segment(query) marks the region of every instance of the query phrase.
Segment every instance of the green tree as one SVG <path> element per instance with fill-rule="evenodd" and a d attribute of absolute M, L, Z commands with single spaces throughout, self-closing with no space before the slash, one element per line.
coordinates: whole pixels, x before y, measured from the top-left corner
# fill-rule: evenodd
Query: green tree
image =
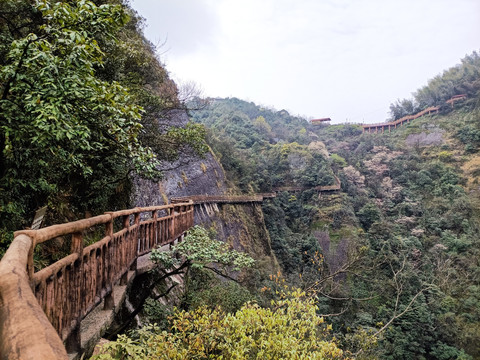
<path fill-rule="evenodd" d="M 157 300 L 166 295 L 179 284 L 175 283 L 168 288 L 156 296 L 153 292 L 154 288 L 164 280 L 174 275 L 183 274 L 184 280 L 184 292 L 188 295 L 191 270 L 202 270 L 204 269 L 229 280 L 235 280 L 232 276 L 232 272 L 237 271 L 253 266 L 254 260 L 248 255 L 242 252 L 230 249 L 227 244 L 211 238 L 205 228 L 198 226 L 194 226 L 188 232 L 183 241 L 171 247 L 167 250 L 155 249 L 150 253 L 150 258 L 156 265 L 153 271 L 153 280 L 151 283 L 149 291 L 145 291 L 146 296 L 140 300 L 136 310 L 130 314 L 129 319 L 131 320 L 142 311 L 144 304 L 150 300 L 149 304 L 150 312 L 156 307 L 152 305 L 152 300 Z M 116 330 L 117 333 L 123 331 L 128 325 L 130 321 L 126 321 L 122 327 Z"/>
<path fill-rule="evenodd" d="M 204 141 L 205 131 L 203 126 L 187 122 L 186 107 L 179 95 L 179 90 L 155 55 L 155 47 L 144 38 L 139 17 L 122 0 L 111 0 L 107 4 L 100 0 L 87 1 L 17 0 L 0 2 L 0 229 L 12 231 L 28 225 L 35 209 L 48 204 L 47 222 L 72 220 L 87 211 L 97 213 L 127 206 L 129 202 L 130 180 L 133 173 L 152 178 L 161 176 L 160 170 L 168 169 L 167 164 L 180 158 L 184 162 L 209 150 Z M 9 233 L 2 233 L 2 243 Z"/>
<path fill-rule="evenodd" d="M 271 134 L 272 128 L 266 121 L 264 117 L 262 116 L 258 116 L 253 122 L 255 127 L 257 127 L 260 132 L 268 136 Z"/>
<path fill-rule="evenodd" d="M 381 217 L 381 215 L 380 211 L 376 205 L 371 203 L 369 203 L 365 205 L 358 211 L 358 217 L 362 226 L 367 230 L 371 227 L 373 223 L 379 221 Z"/>
<path fill-rule="evenodd" d="M 139 141 L 141 108 L 133 103 L 127 89 L 115 81 L 107 82 L 98 78 L 96 70 L 104 64 L 104 54 L 96 38 L 101 37 L 104 42 L 115 42 L 115 35 L 129 18 L 121 6 L 107 4 L 98 6 L 89 1 L 61 2 L 38 0 L 32 6 L 29 2 L 15 1 L 16 8 L 11 9 L 3 1 L 0 10 L 4 14 L 9 10 L 22 9 L 18 16 L 27 14 L 38 22 L 20 27 L 20 31 L 7 21 L 3 21 L 1 30 L 2 36 L 0 67 L 0 189 L 0 218 L 2 226 L 9 228 L 21 226 L 27 211 L 46 204 L 52 195 L 61 193 L 65 196 L 74 197 L 80 193 L 87 198 L 84 211 L 93 205 L 98 195 L 90 188 L 101 179 L 97 189 L 124 178 L 131 169 L 153 177 L 157 160 L 151 150 L 142 146 Z"/>
<path fill-rule="evenodd" d="M 184 240 L 176 245 L 165 251 L 155 249 L 151 252 L 150 259 L 162 268 L 167 269 L 174 267 L 178 269 L 190 267 L 201 268 L 209 268 L 218 273 L 224 267 L 232 267 L 233 270 L 239 270 L 243 268 L 252 266 L 254 262 L 252 258 L 244 253 L 229 249 L 227 244 L 212 239 L 204 228 L 197 225 L 190 229 Z M 216 268 L 211 267 L 212 262 L 220 266 L 220 270 Z"/>
<path fill-rule="evenodd" d="M 305 297 L 305 293 L 297 290 L 280 300 L 273 300 L 270 307 L 263 308 L 254 303 L 248 303 L 234 314 L 226 313 L 219 308 L 212 310 L 202 307 L 190 312 L 177 311 L 171 319 L 171 332 L 160 332 L 155 326 L 141 330 L 137 341 L 122 335 L 116 342 L 109 343 L 104 349 L 104 354 L 93 358 L 98 359 L 211 359 L 215 358 L 234 359 L 343 359 L 344 355 L 334 342 L 328 339 L 329 326 L 324 326 L 324 319 L 318 316 L 314 298 Z"/>

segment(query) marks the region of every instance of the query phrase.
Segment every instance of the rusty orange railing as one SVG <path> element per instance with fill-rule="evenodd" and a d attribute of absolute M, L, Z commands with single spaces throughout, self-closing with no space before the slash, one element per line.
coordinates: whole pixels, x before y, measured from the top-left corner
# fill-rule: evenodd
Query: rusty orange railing
<path fill-rule="evenodd" d="M 408 115 L 394 121 L 390 122 L 381 123 L 373 124 L 362 124 L 363 132 L 371 132 L 371 130 L 375 130 L 377 133 L 379 128 L 383 132 L 387 127 L 390 131 L 391 128 L 397 128 L 397 126 L 401 126 L 405 123 L 409 123 L 409 122 L 425 115 L 429 115 L 432 113 L 438 112 L 439 108 L 438 106 L 436 107 L 430 107 L 417 113 L 413 115 Z"/>
<path fill-rule="evenodd" d="M 183 197 L 176 197 L 171 199 L 172 203 L 183 202 L 187 200 L 191 200 L 194 204 L 215 203 L 228 203 L 232 204 L 237 203 L 262 202 L 264 198 L 263 194 L 256 194 L 254 195 L 195 195 Z M 270 197 L 272 197 L 270 193 Z"/>
<path fill-rule="evenodd" d="M 113 286 L 118 283 L 126 282 L 128 272 L 136 263 L 137 258 L 156 247 L 169 244 L 180 238 L 193 224 L 193 202 L 182 203 L 153 207 L 138 208 L 107 213 L 91 218 L 35 230 L 16 231 L 13 241 L 0 263 L 0 359 L 67 359 L 67 351 L 78 351 L 80 346 L 80 321 L 97 305 L 103 300 L 106 308 L 113 307 Z M 71 247 L 70 254 L 51 265 L 35 273 L 33 267 L 33 254 L 35 246 L 59 237 L 71 237 Z M 83 234 L 95 226 L 105 226 L 105 233 L 102 239 L 84 248 Z"/>
<path fill-rule="evenodd" d="M 341 182 L 339 178 L 335 175 L 334 174 L 334 178 L 335 184 L 331 185 L 321 186 L 310 187 L 306 186 L 298 186 L 280 187 L 276 187 L 272 189 L 275 192 L 297 192 L 312 189 L 319 192 L 328 192 L 339 191 L 341 188 Z"/>
<path fill-rule="evenodd" d="M 362 126 L 364 134 L 366 132 L 373 132 L 378 133 L 379 129 L 383 133 L 387 127 L 389 131 L 393 128 L 397 128 L 397 126 L 401 126 L 405 123 L 408 123 L 412 120 L 416 119 L 425 115 L 429 115 L 432 113 L 437 113 L 441 107 L 438 106 L 433 106 L 425 109 L 413 115 L 408 115 L 394 121 L 390 122 L 381 123 L 373 124 L 363 124 Z M 445 102 L 453 107 L 455 102 L 458 101 L 464 100 L 467 98 L 467 94 L 459 94 L 451 97 L 451 98 Z"/>
<path fill-rule="evenodd" d="M 459 94 L 454 96 L 448 100 L 447 99 L 446 103 L 451 105 L 453 109 L 454 106 L 454 103 L 458 101 L 465 100 L 467 98 L 467 94 Z"/>

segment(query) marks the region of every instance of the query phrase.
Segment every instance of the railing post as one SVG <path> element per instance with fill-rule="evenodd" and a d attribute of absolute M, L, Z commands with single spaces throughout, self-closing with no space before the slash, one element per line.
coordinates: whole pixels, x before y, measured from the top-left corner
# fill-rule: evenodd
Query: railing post
<path fill-rule="evenodd" d="M 114 308 L 114 304 L 113 285 L 110 293 L 107 294 L 104 299 L 104 310 L 110 310 Z M 110 219 L 105 225 L 106 236 L 109 236 L 112 240 L 113 238 L 114 222 L 113 216 L 114 215 L 110 214 L 111 218 Z"/>
<path fill-rule="evenodd" d="M 171 217 L 170 226 L 170 234 L 168 241 L 171 242 L 175 240 L 175 209 L 173 205 L 172 206 L 170 210 Z"/>
<path fill-rule="evenodd" d="M 131 247 L 133 247 L 133 243 L 132 245 L 133 240 L 131 239 L 130 238 L 131 234 L 129 232 L 128 234 L 127 242 L 126 247 L 127 247 L 126 252 L 127 253 L 126 258 L 129 262 L 131 260 L 130 256 L 133 254 L 129 253 L 132 251 Z M 130 226 L 130 216 L 128 215 L 124 215 L 122 219 L 122 223 L 123 229 L 127 229 L 128 230 Z M 120 279 L 119 285 L 126 285 L 128 281 L 128 270 L 122 274 L 122 275 Z"/>
<path fill-rule="evenodd" d="M 108 236 L 113 237 L 113 216 L 110 214 L 108 215 L 112 216 L 110 220 L 106 223 L 105 224 L 105 235 Z"/>
<path fill-rule="evenodd" d="M 138 241 L 139 241 L 138 235 L 139 231 L 140 221 L 140 213 L 136 212 L 134 215 L 134 223 L 136 227 L 135 234 L 135 239 L 134 243 L 135 249 L 135 259 L 131 266 L 130 267 L 130 271 L 135 271 L 137 268 L 138 249 L 139 245 Z"/>
<path fill-rule="evenodd" d="M 73 255 L 75 252 L 78 256 L 78 268 L 75 272 L 75 280 L 73 286 L 75 287 L 70 295 L 71 297 L 66 301 L 75 302 L 76 311 L 75 318 L 71 320 L 75 321 L 74 327 L 65 341 L 65 347 L 68 353 L 80 352 L 81 348 L 81 337 L 80 324 L 82 315 L 81 312 L 81 291 L 83 275 L 82 273 L 83 267 L 83 235 L 80 231 L 72 234 L 71 245 L 71 249 L 70 251 Z"/>
<path fill-rule="evenodd" d="M 155 209 L 155 211 L 152 211 L 151 218 L 152 216 L 153 223 L 153 227 L 151 237 L 152 241 L 151 248 L 152 250 L 158 243 L 158 233 L 157 229 L 158 223 L 157 225 L 158 213 Z"/>
<path fill-rule="evenodd" d="M 122 220 L 122 224 L 123 228 L 129 228 L 130 224 L 130 216 L 128 215 L 124 215 Z"/>
<path fill-rule="evenodd" d="M 180 209 L 180 207 L 176 206 L 174 208 L 174 239 L 176 240 L 178 236 L 178 228 L 181 224 Z M 177 222 L 177 217 L 179 218 Z"/>

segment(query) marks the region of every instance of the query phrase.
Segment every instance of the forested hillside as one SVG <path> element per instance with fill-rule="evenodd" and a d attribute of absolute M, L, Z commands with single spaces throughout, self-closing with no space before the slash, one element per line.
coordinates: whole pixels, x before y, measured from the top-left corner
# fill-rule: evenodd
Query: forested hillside
<path fill-rule="evenodd" d="M 152 251 L 153 280 L 183 274 L 183 289 L 177 300 L 178 308 L 156 301 L 171 291 L 152 281 L 134 316 L 141 312 L 149 325 L 112 341 L 100 358 L 166 358 L 171 359 L 202 358 L 455 359 L 480 359 L 480 57 L 476 51 L 413 93 L 413 99 L 398 100 L 390 106 L 392 120 L 435 106 L 440 108 L 438 114 L 421 117 L 388 133 L 363 133 L 361 125 L 314 125 L 302 118 L 234 98 L 187 101 L 155 54 L 156 48 L 143 37 L 141 19 L 124 0 L 66 1 L 0 1 L 0 258 L 12 239 L 13 231 L 30 226 L 35 209 L 47 206 L 46 224 L 59 223 L 132 206 L 132 182 L 143 183 L 141 201 L 146 202 L 199 192 L 251 194 L 267 193 L 262 203 L 226 205 L 214 215 L 204 213 L 206 228 L 191 227 L 187 237 L 164 251 Z M 68 243 L 58 237 L 53 249 L 36 248 L 35 267 L 56 261 L 67 253 Z M 158 183 L 167 168 L 177 170 L 166 183 Z M 281 267 L 277 273 L 265 275 L 265 271 Z M 199 158 L 209 150 L 208 161 Z M 446 102 L 455 95 L 459 101 Z"/>
<path fill-rule="evenodd" d="M 65 2 L 16 0 L 0 2 L 0 255 L 11 240 L 12 231 L 30 226 L 35 210 L 48 205 L 46 224 L 58 223 L 129 206 L 132 175 L 154 178 L 161 178 L 162 161 L 176 161 L 179 153 L 206 152 L 203 128 L 192 124 L 186 125 L 178 120 L 179 114 L 187 108 L 179 95 L 179 90 L 155 55 L 155 47 L 143 37 L 141 19 L 122 1 L 85 1 Z"/>
<path fill-rule="evenodd" d="M 266 192 L 271 191 L 272 187 L 291 186 L 307 186 L 328 185 L 333 183 L 334 179 L 327 160 L 328 154 L 324 146 L 314 141 L 319 137 L 312 131 L 313 127 L 303 118 L 292 116 L 285 110 L 279 111 L 265 108 L 237 99 L 212 99 L 210 107 L 193 113 L 193 120 L 203 124 L 207 127 L 207 141 L 220 159 L 221 163 L 234 183 L 244 191 L 257 192 Z"/>
<path fill-rule="evenodd" d="M 334 194 L 320 194 L 312 189 L 299 192 L 279 192 L 276 198 L 264 203 L 263 208 L 273 247 L 288 282 L 306 289 L 315 289 L 321 314 L 326 314 L 342 347 L 361 357 L 373 356 L 384 359 L 457 359 L 479 358 L 480 328 L 480 246 L 479 235 L 480 192 L 478 183 L 480 114 L 479 99 L 479 56 L 475 52 L 465 58 L 460 65 L 444 72 L 415 93 L 411 109 L 404 104 L 392 104 L 392 117 L 396 118 L 432 105 L 442 105 L 439 115 L 423 117 L 389 134 L 362 134 L 361 127 L 350 125 L 315 126 L 286 112 L 267 109 L 236 99 L 215 99 L 208 109 L 195 114 L 194 119 L 208 126 L 208 140 L 227 171 L 227 176 L 246 191 L 267 192 L 277 187 L 298 185 L 309 186 L 332 184 L 334 173 L 341 179 L 342 191 Z M 467 94 L 466 100 L 452 105 L 443 103 L 456 94 Z M 366 350 L 368 334 L 377 334 L 378 344 Z"/>
<path fill-rule="evenodd" d="M 430 106 L 439 106 L 443 109 L 449 106 L 446 101 L 456 95 L 463 94 L 470 98 L 476 99 L 480 86 L 480 55 L 475 51 L 470 55 L 465 56 L 458 65 L 446 70 L 442 73 L 429 80 L 427 84 L 413 93 L 413 98 L 398 100 L 390 105 L 390 110 L 392 119 L 397 119 L 406 115 L 410 115 L 420 111 Z"/>

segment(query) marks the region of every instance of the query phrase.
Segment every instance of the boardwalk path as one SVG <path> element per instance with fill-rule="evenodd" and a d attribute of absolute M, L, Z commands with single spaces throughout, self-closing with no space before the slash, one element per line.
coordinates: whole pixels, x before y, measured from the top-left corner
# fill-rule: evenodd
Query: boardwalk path
<path fill-rule="evenodd" d="M 261 202 L 268 198 L 275 198 L 278 191 L 301 191 L 307 188 L 277 188 L 273 193 L 233 196 L 213 196 L 203 195 L 173 198 L 171 205 L 138 208 L 107 213 L 91 218 L 35 230 L 24 230 L 15 232 L 13 242 L 0 262 L 0 358 L 5 359 L 39 360 L 68 359 L 68 354 L 82 352 L 81 323 L 93 310 L 98 311 L 98 305 L 103 304 L 103 310 L 111 310 L 119 307 L 126 285 L 137 272 L 137 259 L 157 247 L 168 245 L 181 240 L 186 231 L 193 226 L 195 205 L 228 203 L 235 204 Z M 33 265 L 34 246 L 59 238 L 70 246 L 70 253 L 53 264 L 35 273 Z M 340 191 L 340 181 L 336 176 L 334 185 L 312 188 L 320 192 Z M 84 239 L 86 235 L 98 237 L 98 241 L 84 248 Z M 101 322 L 98 315 L 88 322 Z M 106 317 L 114 317 L 110 311 Z"/>

